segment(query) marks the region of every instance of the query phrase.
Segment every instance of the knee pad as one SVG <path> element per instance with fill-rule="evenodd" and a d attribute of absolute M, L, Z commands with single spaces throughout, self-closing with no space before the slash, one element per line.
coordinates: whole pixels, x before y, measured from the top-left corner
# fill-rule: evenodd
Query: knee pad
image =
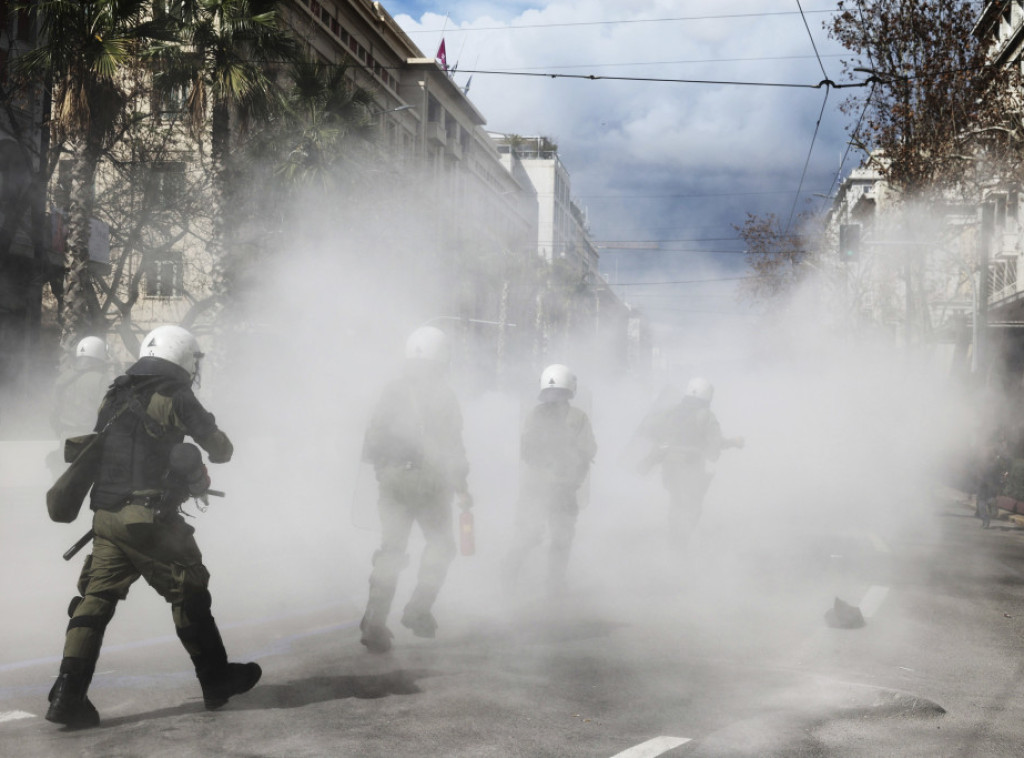
<path fill-rule="evenodd" d="M 211 606 L 212 608 L 212 597 L 207 589 L 203 589 L 192 591 L 187 593 L 182 604 L 182 609 L 186 617 L 192 622 L 203 620 L 212 619 Z"/>
<path fill-rule="evenodd" d="M 104 630 L 114 614 L 118 598 L 104 593 L 90 594 L 72 601 L 73 608 L 69 607 L 73 614 L 68 625 L 68 630 L 83 627 Z"/>
<path fill-rule="evenodd" d="M 70 619 L 74 616 L 75 611 L 84 598 L 80 595 L 79 595 L 72 598 L 68 605 L 67 614 Z"/>

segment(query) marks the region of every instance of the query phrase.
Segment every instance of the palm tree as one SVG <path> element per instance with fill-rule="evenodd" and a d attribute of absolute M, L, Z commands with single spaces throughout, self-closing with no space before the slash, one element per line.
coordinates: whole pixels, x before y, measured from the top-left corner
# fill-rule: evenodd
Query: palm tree
<path fill-rule="evenodd" d="M 158 50 L 156 83 L 158 88 L 183 94 L 186 102 L 186 116 L 194 138 L 202 144 L 205 135 L 209 140 L 214 213 L 213 232 L 210 245 L 215 258 L 224 266 L 224 253 L 230 254 L 238 224 L 231 156 L 232 140 L 236 124 L 243 127 L 249 119 L 267 117 L 277 92 L 273 69 L 276 64 L 293 59 L 297 47 L 291 36 L 280 26 L 276 0 L 181 0 L 180 7 L 175 5 L 179 27 L 178 40 Z"/>
<path fill-rule="evenodd" d="M 93 327 L 100 316 L 89 267 L 90 222 L 95 200 L 95 179 L 97 164 L 116 137 L 117 127 L 126 116 L 130 99 L 128 74 L 137 68 L 146 41 L 165 36 L 160 25 L 149 18 L 152 0 L 45 0 L 20 3 L 17 8 L 36 14 L 41 45 L 19 57 L 13 65 L 15 74 L 26 81 L 42 82 L 52 101 L 51 129 L 53 146 L 69 145 L 72 155 L 72 178 L 67 220 L 68 230 L 62 300 L 62 346 L 70 348 Z"/>
<path fill-rule="evenodd" d="M 277 175 L 288 189 L 329 189 L 346 174 L 358 173 L 358 165 L 353 158 L 353 150 L 359 141 L 368 145 L 373 135 L 373 125 L 369 110 L 374 104 L 372 93 L 347 79 L 347 66 L 328 64 L 318 60 L 303 58 L 293 62 L 288 71 L 290 84 L 284 103 L 283 116 L 271 131 L 282 154 L 276 166 Z"/>

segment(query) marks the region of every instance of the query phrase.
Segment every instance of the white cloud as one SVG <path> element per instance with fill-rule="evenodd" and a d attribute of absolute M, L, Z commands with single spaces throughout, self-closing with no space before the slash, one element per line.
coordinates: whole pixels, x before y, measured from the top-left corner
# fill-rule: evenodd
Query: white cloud
<path fill-rule="evenodd" d="M 587 209 L 597 237 L 659 239 L 659 228 L 690 229 L 692 237 L 734 234 L 730 224 L 742 222 L 745 211 L 773 211 L 785 218 L 790 212 L 825 93 L 823 89 L 658 82 L 563 79 L 475 73 L 470 96 L 493 130 L 552 136 L 573 177 L 573 193 Z M 399 11 L 416 9 L 406 2 L 389 8 L 424 51 L 434 52 L 444 26 L 449 66 L 458 63 L 456 81 L 463 85 L 472 70 L 719 81 L 816 84 L 824 78 L 800 15 L 790 0 L 720 0 L 714 3 L 666 1 L 558 0 L 528 7 L 520 3 L 453 2 L 449 14 L 401 15 Z M 828 190 L 845 137 L 846 117 L 837 111 L 845 93 L 832 92 L 804 187 L 804 196 Z M 819 51 L 829 57 L 841 52 L 822 30 L 827 0 L 808 0 L 802 4 Z M 659 260 L 666 276 L 687 270 L 695 256 L 677 255 Z M 840 80 L 839 58 L 825 57 L 824 66 L 831 79 Z M 723 267 L 735 270 L 741 255 L 717 258 Z M 715 192 L 716 199 L 664 197 Z M 702 20 L 663 20 L 713 15 L 734 17 Z M 599 195 L 628 194 L 619 203 Z"/>

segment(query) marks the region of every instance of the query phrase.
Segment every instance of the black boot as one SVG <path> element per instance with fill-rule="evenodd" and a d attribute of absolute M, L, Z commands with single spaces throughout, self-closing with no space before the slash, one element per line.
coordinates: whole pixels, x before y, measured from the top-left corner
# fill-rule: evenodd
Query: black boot
<path fill-rule="evenodd" d="M 252 662 L 246 663 L 228 663 L 224 668 L 217 672 L 205 672 L 199 675 L 199 680 L 202 688 L 205 708 L 209 710 L 214 710 L 226 704 L 230 697 L 246 692 L 253 688 L 261 678 L 262 670 L 258 663 Z"/>
<path fill-rule="evenodd" d="M 98 726 L 100 722 L 99 714 L 87 697 L 86 692 L 91 681 L 93 668 L 84 659 L 66 658 L 61 663 L 60 672 L 48 696 L 50 704 L 45 717 L 50 722 L 64 725 L 73 729 L 89 728 Z"/>
<path fill-rule="evenodd" d="M 360 642 L 372 653 L 385 653 L 391 650 L 393 634 L 389 628 L 385 625 L 380 623 L 369 623 L 365 618 L 360 622 L 361 636 Z"/>
<path fill-rule="evenodd" d="M 262 674 L 262 668 L 256 663 L 229 663 L 219 630 L 209 610 L 209 602 L 201 604 L 197 602 L 189 608 L 192 623 L 185 627 L 177 629 L 178 635 L 191 657 L 202 689 L 205 708 L 210 711 L 219 708 L 228 702 L 229 697 L 246 692 L 256 685 Z M 198 597 L 208 602 L 208 592 Z"/>

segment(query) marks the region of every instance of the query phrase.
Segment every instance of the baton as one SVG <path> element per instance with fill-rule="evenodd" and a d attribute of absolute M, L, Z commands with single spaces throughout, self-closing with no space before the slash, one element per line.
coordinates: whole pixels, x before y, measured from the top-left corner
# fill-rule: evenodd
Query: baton
<path fill-rule="evenodd" d="M 63 555 L 64 560 L 69 561 L 94 538 L 95 532 L 91 529 L 71 546 Z"/>
<path fill-rule="evenodd" d="M 91 529 L 71 546 L 63 555 L 64 560 L 69 561 L 89 543 L 95 537 L 95 531 Z M 208 490 L 206 494 L 222 497 L 226 496 L 223 491 L 213 490 Z"/>

